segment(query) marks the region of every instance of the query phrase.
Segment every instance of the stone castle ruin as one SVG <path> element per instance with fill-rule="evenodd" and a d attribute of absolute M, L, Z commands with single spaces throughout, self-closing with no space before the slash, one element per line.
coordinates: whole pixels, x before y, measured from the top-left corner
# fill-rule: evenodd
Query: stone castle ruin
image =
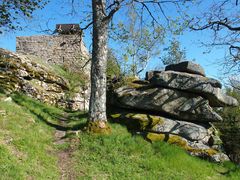
<path fill-rule="evenodd" d="M 45 102 L 74 110 L 86 110 L 88 109 L 90 89 L 90 55 L 82 40 L 82 31 L 78 24 L 57 24 L 54 33 L 50 35 L 22 36 L 16 38 L 16 54 L 2 50 L 2 54 L 11 54 L 12 58 L 20 58 L 22 63 L 28 62 L 29 67 L 27 69 L 21 64 L 18 65 L 23 67 L 24 72 L 17 72 L 18 76 L 21 81 L 12 89 L 19 89 L 26 94 L 39 100 Z M 56 77 L 49 79 L 48 75 L 44 75 L 48 72 L 51 65 L 56 65 L 72 73 L 76 73 L 82 76 L 82 84 L 74 88 L 70 87 L 63 89 L 65 83 L 58 81 Z M 43 65 L 48 66 L 45 69 L 46 73 L 41 73 L 45 77 L 38 76 L 37 77 L 39 67 L 44 69 Z M 36 70 L 33 63 L 39 64 Z M 70 80 L 67 80 L 66 84 L 71 84 Z M 45 83 L 47 84 L 42 83 L 44 78 L 46 78 Z"/>
<path fill-rule="evenodd" d="M 41 58 L 48 63 L 61 65 L 65 65 L 70 64 L 71 66 L 75 65 L 77 67 L 86 67 L 86 72 L 90 72 L 90 65 L 85 66 L 89 59 L 89 53 L 82 40 L 82 32 L 78 24 L 58 24 L 54 32 L 59 34 L 53 35 L 43 35 L 20 37 L 16 37 L 16 52 L 18 53 L 32 55 L 37 56 Z"/>

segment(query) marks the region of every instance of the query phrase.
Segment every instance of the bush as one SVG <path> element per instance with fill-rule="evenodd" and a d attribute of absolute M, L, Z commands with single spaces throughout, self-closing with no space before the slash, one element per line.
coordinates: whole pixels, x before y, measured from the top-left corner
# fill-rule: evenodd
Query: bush
<path fill-rule="evenodd" d="M 223 118 L 223 122 L 219 123 L 216 124 L 218 128 L 219 128 L 221 133 L 221 137 L 223 141 L 225 149 L 231 160 L 237 163 L 240 163 L 240 115 L 240 108 L 239 106 L 237 107 L 225 107 L 219 111 L 219 112 Z M 227 94 L 235 98 L 240 102 L 240 92 L 236 90 L 228 89 L 227 90 Z"/>

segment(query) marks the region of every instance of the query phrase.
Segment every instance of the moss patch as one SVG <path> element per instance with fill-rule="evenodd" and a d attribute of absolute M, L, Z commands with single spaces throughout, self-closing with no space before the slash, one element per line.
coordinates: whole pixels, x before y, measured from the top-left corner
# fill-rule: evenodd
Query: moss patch
<path fill-rule="evenodd" d="M 159 123 L 163 123 L 164 120 L 161 117 L 157 116 L 156 116 L 145 114 L 144 114 L 129 113 L 124 116 L 129 119 L 136 120 L 138 121 L 141 127 L 141 130 L 145 130 L 146 128 L 150 128 L 154 126 Z"/>
<path fill-rule="evenodd" d="M 211 149 L 201 149 L 193 148 L 188 145 L 187 141 L 180 137 L 180 136 L 169 134 L 162 134 L 152 133 L 148 133 L 146 137 L 146 138 L 152 142 L 160 141 L 164 141 L 170 144 L 174 144 L 181 147 L 182 148 L 191 153 L 196 154 L 202 154 L 210 157 L 218 153 L 219 152 L 215 150 L 210 148 Z"/>
<path fill-rule="evenodd" d="M 114 119 L 122 117 L 121 116 L 121 114 L 119 113 L 115 113 L 117 114 L 113 114 L 109 115 Z"/>
<path fill-rule="evenodd" d="M 89 120 L 86 127 L 86 131 L 89 133 L 94 134 L 111 134 L 111 129 L 107 122 L 103 121 L 99 121 L 89 122 Z"/>
<path fill-rule="evenodd" d="M 120 113 L 114 113 L 110 114 L 110 116 L 113 120 L 113 121 L 122 123 L 126 125 L 129 129 L 143 130 L 150 129 L 156 125 L 156 124 L 163 123 L 164 121 L 164 119 L 159 116 L 156 116 L 147 114 L 137 113 L 122 112 Z"/>
<path fill-rule="evenodd" d="M 140 83 L 141 79 L 140 81 L 138 78 L 131 76 L 126 76 L 128 77 L 123 77 L 118 83 L 114 84 L 113 85 L 113 89 L 116 89 L 124 86 L 128 86 L 128 87 L 137 89 L 140 88 L 147 86 L 149 85 L 146 83 Z"/>
<path fill-rule="evenodd" d="M 170 144 L 175 144 L 185 149 L 186 149 L 187 145 L 187 142 L 181 138 L 182 137 L 176 135 L 162 134 L 152 133 L 148 133 L 147 135 L 147 139 L 153 142 L 160 141 L 165 141 L 169 143 Z"/>

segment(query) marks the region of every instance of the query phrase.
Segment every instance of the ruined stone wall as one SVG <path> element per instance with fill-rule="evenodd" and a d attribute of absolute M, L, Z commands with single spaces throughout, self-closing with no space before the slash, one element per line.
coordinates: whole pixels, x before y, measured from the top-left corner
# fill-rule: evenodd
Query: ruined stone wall
<path fill-rule="evenodd" d="M 54 35 L 50 36 L 46 35 L 42 35 L 38 36 L 34 36 L 18 37 L 16 39 L 16 49 L 17 53 L 28 54 L 37 56 L 41 58 L 48 63 L 62 65 L 67 64 L 79 66 L 84 66 L 89 59 L 89 54 L 79 35 Z M 88 70 L 90 71 L 90 64 L 87 69 Z"/>
<path fill-rule="evenodd" d="M 44 61 L 48 64 L 53 64 L 62 65 L 68 69 L 72 70 L 79 73 L 84 77 L 85 83 L 84 87 L 80 85 L 78 93 L 73 97 L 72 101 L 74 105 L 73 105 L 72 109 L 76 109 L 87 110 L 89 102 L 90 94 L 90 63 L 89 58 L 90 56 L 87 49 L 82 41 L 79 35 L 41 35 L 37 36 L 16 37 L 16 50 L 18 54 L 27 55 L 31 55 L 39 57 L 43 61 Z"/>

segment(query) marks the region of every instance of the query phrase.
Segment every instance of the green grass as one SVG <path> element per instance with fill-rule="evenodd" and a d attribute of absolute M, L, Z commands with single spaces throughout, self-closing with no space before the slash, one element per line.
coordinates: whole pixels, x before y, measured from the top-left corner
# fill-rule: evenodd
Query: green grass
<path fill-rule="evenodd" d="M 72 147 L 72 168 L 77 179 L 165 179 L 185 179 L 193 180 L 204 179 L 239 179 L 240 175 L 240 170 L 235 167 L 232 163 L 216 164 L 190 156 L 180 148 L 160 142 L 152 143 L 148 142 L 141 135 L 134 135 L 127 131 L 125 127 L 119 124 L 111 123 L 112 130 L 112 134 L 103 136 L 87 134 L 82 130 L 86 122 L 86 114 L 78 112 L 67 112 L 61 109 L 46 105 L 19 94 L 12 96 L 14 102 L 8 102 L 0 101 L 0 179 L 60 179 L 60 173 L 57 161 L 57 152 L 67 150 Z M 65 144 L 54 145 L 54 133 L 55 129 L 60 129 L 68 131 L 79 130 L 77 135 L 71 134 Z M 64 126 L 57 120 L 62 118 L 66 123 Z M 0 93 L 0 100 L 7 97 Z"/>
<path fill-rule="evenodd" d="M 55 73 L 60 76 L 67 80 L 68 80 L 69 94 L 67 95 L 71 98 L 74 94 L 74 93 L 79 92 L 79 88 L 86 88 L 86 84 L 89 82 L 89 78 L 82 69 L 78 69 L 78 71 L 73 70 L 70 66 L 66 66 L 54 65 L 51 67 L 54 69 L 54 73 Z"/>
<path fill-rule="evenodd" d="M 53 145 L 52 146 L 53 138 L 54 128 L 47 125 L 38 118 L 23 107 L 19 106 L 12 102 L 8 102 L 0 101 L 0 109 L 2 113 L 0 116 L 0 179 L 29 179 L 38 177 L 38 179 L 57 179 L 59 176 L 59 172 L 57 166 L 57 158 L 55 155 L 55 149 Z M 5 98 L 2 94 L 0 98 Z"/>
<path fill-rule="evenodd" d="M 220 165 L 216 164 L 190 156 L 181 149 L 177 147 L 161 142 L 153 143 L 151 144 L 138 135 L 133 135 L 128 132 L 125 127 L 118 124 L 112 124 L 113 132 L 111 136 L 97 136 L 89 135 L 84 133 L 80 135 L 80 143 L 79 148 L 74 152 L 75 169 L 79 174 L 79 179 L 156 179 L 217 179 L 239 179 L 240 175 L 240 171 L 235 169 L 236 167 L 230 163 L 230 165 Z M 221 173 L 226 173 L 226 175 L 222 175 Z"/>

